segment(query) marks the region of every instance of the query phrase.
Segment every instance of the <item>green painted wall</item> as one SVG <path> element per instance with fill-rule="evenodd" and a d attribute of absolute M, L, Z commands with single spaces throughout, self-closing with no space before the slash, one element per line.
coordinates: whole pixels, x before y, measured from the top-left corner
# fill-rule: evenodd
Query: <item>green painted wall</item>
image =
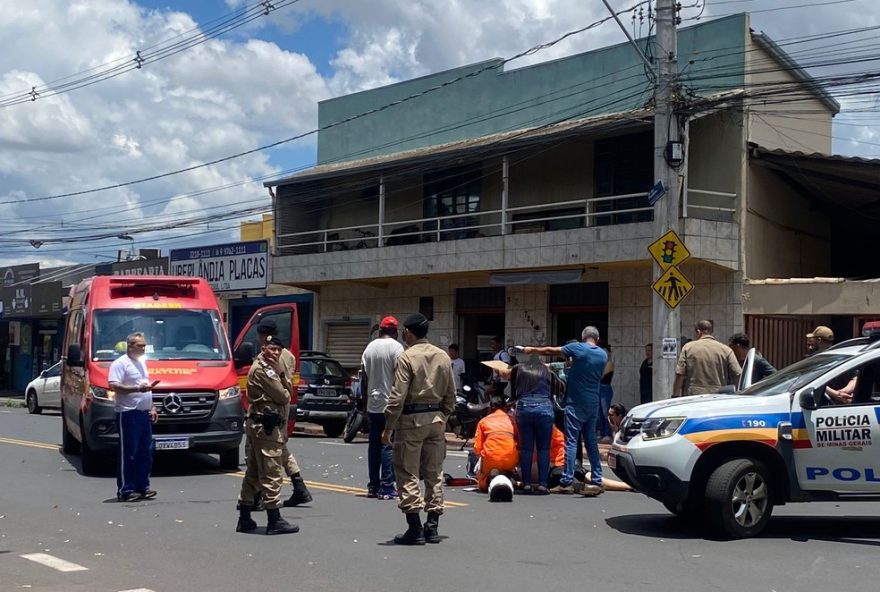
<path fill-rule="evenodd" d="M 651 87 L 644 74 L 643 64 L 628 43 L 527 67 L 505 71 L 500 68 L 500 58 L 325 101 L 319 104 L 319 124 L 321 128 L 422 92 L 461 77 L 465 78 L 419 97 L 321 131 L 318 140 L 318 164 L 355 160 L 548 124 L 554 122 L 618 112 L 643 106 L 651 96 Z M 679 66 L 691 90 L 703 94 L 742 86 L 745 42 L 748 28 L 746 15 L 737 15 L 679 30 Z"/>

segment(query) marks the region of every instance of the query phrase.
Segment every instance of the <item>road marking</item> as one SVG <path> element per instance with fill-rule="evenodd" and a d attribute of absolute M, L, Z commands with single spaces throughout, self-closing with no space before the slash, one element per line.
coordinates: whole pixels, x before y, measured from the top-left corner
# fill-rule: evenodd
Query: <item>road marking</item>
<path fill-rule="evenodd" d="M 338 493 L 351 494 L 361 496 L 365 496 L 367 491 L 363 488 L 305 480 L 305 484 L 310 488 Z M 444 505 L 450 507 L 467 507 L 467 503 L 456 502 L 444 500 Z M 225 475 L 241 478 L 246 474 L 240 471 L 235 473 L 221 473 Z"/>
<path fill-rule="evenodd" d="M 62 572 L 87 571 L 89 568 L 43 553 L 35 553 L 22 555 L 19 557 L 35 562 Z"/>
<path fill-rule="evenodd" d="M 131 589 L 119 591 L 120 592 L 154 592 L 153 590 L 144 588 L 138 588 L 136 589 Z"/>
<path fill-rule="evenodd" d="M 334 442 L 330 442 L 320 441 L 317 443 L 324 445 L 348 446 L 350 445 L 346 443 Z"/>
<path fill-rule="evenodd" d="M 309 481 L 305 481 L 308 486 L 316 489 L 329 491 L 339 493 L 358 494 L 362 495 L 366 493 L 363 488 L 321 482 Z M 57 451 L 59 446 L 41 442 L 29 441 L 0 437 L 0 443 L 31 447 Z M 235 472 L 223 472 L 218 474 L 230 476 L 238 478 L 243 478 L 245 474 L 242 470 Z M 445 504 L 450 507 L 464 507 L 469 504 L 463 503 L 446 501 Z"/>
<path fill-rule="evenodd" d="M 55 444 L 55 445 L 46 443 L 22 440 L 12 438 L 0 437 L 0 443 L 4 443 L 9 444 L 57 451 L 60 445 Z"/>

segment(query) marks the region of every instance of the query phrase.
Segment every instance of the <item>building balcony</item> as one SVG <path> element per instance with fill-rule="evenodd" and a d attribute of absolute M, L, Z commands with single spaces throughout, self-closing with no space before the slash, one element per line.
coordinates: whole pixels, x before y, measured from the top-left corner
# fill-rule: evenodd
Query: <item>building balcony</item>
<path fill-rule="evenodd" d="M 596 266 L 648 260 L 647 246 L 657 238 L 652 221 L 653 207 L 625 207 L 644 198 L 644 193 L 571 200 L 428 218 L 388 221 L 283 234 L 278 234 L 273 265 L 273 282 L 306 287 L 341 281 L 384 283 L 414 278 L 521 271 L 581 269 Z M 690 189 L 682 205 L 681 236 L 693 256 L 731 269 L 739 269 L 739 227 L 735 220 L 735 195 Z"/>

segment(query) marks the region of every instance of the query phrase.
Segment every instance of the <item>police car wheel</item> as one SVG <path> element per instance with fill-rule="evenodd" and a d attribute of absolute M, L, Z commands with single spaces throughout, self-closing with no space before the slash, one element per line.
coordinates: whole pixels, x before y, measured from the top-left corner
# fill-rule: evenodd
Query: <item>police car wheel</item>
<path fill-rule="evenodd" d="M 764 529 L 772 514 L 774 486 L 768 470 L 764 464 L 754 459 L 744 458 L 729 461 L 718 467 L 709 478 L 706 489 L 706 517 L 711 528 L 715 534 L 730 538 L 745 538 L 755 536 Z"/>

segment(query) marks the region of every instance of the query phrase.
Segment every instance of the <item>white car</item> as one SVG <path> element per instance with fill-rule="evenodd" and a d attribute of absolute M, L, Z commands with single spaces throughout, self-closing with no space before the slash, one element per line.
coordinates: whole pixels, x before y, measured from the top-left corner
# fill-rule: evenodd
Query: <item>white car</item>
<path fill-rule="evenodd" d="M 43 408 L 56 408 L 60 409 L 60 384 L 61 362 L 56 363 L 56 364 L 41 372 L 39 376 L 29 383 L 26 388 L 25 397 L 28 411 L 32 414 L 37 414 L 41 413 Z"/>
<path fill-rule="evenodd" d="M 734 539 L 758 535 L 769 522 L 773 506 L 792 502 L 880 500 L 880 341 L 856 338 L 794 364 L 737 393 L 690 396 L 636 406 L 623 420 L 607 462 L 619 477 L 643 493 L 662 502 L 669 511 L 690 520 L 705 523 L 714 533 Z M 825 387 L 836 392 L 856 377 L 855 388 L 848 404 L 834 403 Z M 742 374 L 750 376 L 754 352 L 750 352 Z"/>

